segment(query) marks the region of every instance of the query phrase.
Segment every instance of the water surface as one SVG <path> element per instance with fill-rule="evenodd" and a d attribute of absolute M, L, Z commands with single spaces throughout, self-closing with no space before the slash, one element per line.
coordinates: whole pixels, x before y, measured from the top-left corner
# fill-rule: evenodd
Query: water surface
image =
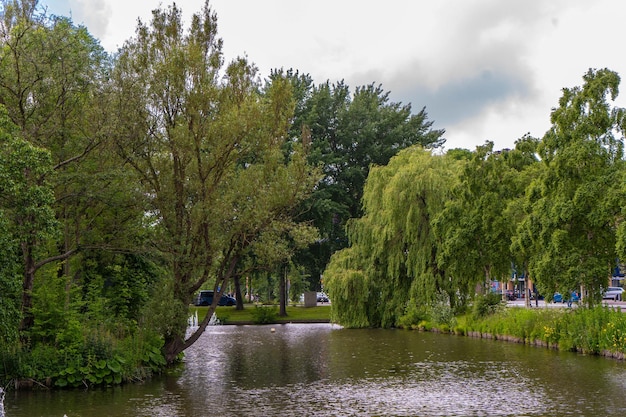
<path fill-rule="evenodd" d="M 127 385 L 106 390 L 46 392 L 7 394 L 5 409 L 7 417 L 28 416 L 88 417 L 143 416 L 183 417 L 208 416 L 542 416 L 601 416 L 626 415 L 626 364 L 618 361 L 495 341 L 401 330 L 350 330 L 326 324 L 289 324 L 268 326 L 212 326 L 186 354 L 184 365 L 178 371 L 142 384 Z"/>

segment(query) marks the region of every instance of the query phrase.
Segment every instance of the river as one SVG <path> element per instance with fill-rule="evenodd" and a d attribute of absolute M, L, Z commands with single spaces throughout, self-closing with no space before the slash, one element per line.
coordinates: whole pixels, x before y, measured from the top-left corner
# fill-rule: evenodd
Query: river
<path fill-rule="evenodd" d="M 108 389 L 7 393 L 4 404 L 6 417 L 117 417 L 284 416 L 607 416 L 626 415 L 626 366 L 624 362 L 497 341 L 411 331 L 372 329 L 349 330 L 328 324 L 288 324 L 268 326 L 211 326 L 185 355 L 184 364 L 175 371 L 141 384 L 131 384 Z"/>

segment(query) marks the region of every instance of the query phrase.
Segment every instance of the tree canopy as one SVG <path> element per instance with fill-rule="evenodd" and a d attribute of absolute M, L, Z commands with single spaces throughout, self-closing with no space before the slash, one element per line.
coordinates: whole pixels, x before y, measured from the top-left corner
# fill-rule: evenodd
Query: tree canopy
<path fill-rule="evenodd" d="M 299 255 L 298 262 L 304 266 L 314 285 L 318 285 L 322 273 L 333 253 L 347 246 L 348 240 L 344 228 L 350 219 L 359 218 L 363 213 L 361 206 L 365 183 L 371 167 L 386 165 L 392 157 L 403 149 L 418 144 L 429 149 L 437 149 L 445 143 L 444 129 L 433 129 L 433 121 L 428 120 L 425 108 L 416 113 L 412 112 L 411 105 L 391 102 L 387 91 L 381 87 L 373 84 L 357 87 L 353 92 L 343 80 L 333 84 L 328 81 L 315 86 L 310 76 L 291 71 L 278 71 L 277 74 L 285 73 L 293 85 L 297 102 L 290 135 L 295 138 L 305 132 L 311 139 L 311 146 L 307 158 L 309 163 L 322 169 L 323 178 L 311 196 L 304 204 L 302 220 L 311 221 L 320 230 L 320 239 Z"/>
<path fill-rule="evenodd" d="M 418 148 L 406 150 L 393 157 L 387 166 L 371 169 L 367 180 L 363 200 L 364 216 L 349 223 L 350 247 L 334 255 L 325 273 L 331 298 L 339 305 L 334 309 L 335 319 L 345 326 L 393 326 L 421 305 L 445 305 L 453 311 L 463 307 L 494 280 L 508 282 L 518 268 L 521 276 L 531 279 L 549 299 L 556 292 L 566 293 L 583 288 L 587 304 L 596 303 L 609 283 L 618 256 L 623 256 L 624 149 L 623 144 L 624 110 L 610 105 L 617 95 L 620 76 L 603 68 L 585 73 L 583 86 L 564 90 L 559 107 L 552 112 L 552 127 L 541 140 L 527 136 L 517 140 L 515 149 L 495 151 L 490 141 L 470 153 L 450 152 L 442 157 Z"/>
<path fill-rule="evenodd" d="M 256 68 L 241 57 L 222 68 L 222 42 L 217 36 L 217 18 L 206 2 L 202 12 L 193 16 L 188 34 L 183 31 L 180 10 L 174 5 L 165 10 L 154 10 L 151 25 L 139 24 L 136 37 L 128 41 L 121 50 L 115 67 L 113 87 L 119 123 L 116 142 L 119 155 L 134 170 L 146 196 L 155 238 L 154 244 L 170 265 L 172 277 L 170 297 L 174 324 L 166 335 L 167 360 L 172 360 L 201 333 L 208 322 L 210 314 L 194 336 L 185 341 L 187 309 L 194 293 L 208 282 L 221 294 L 254 244 L 265 236 L 298 235 L 298 225 L 291 220 L 291 213 L 312 188 L 318 176 L 308 167 L 305 157 L 306 146 L 295 142 L 287 155 L 283 151 L 294 106 L 290 84 L 287 79 L 276 77 L 263 90 L 257 78 Z M 220 297 L 215 297 L 213 309 Z"/>

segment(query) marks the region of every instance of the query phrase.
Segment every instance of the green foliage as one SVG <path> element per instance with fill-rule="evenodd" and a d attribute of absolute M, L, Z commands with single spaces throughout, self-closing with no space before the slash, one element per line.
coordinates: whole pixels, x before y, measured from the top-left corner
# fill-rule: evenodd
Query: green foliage
<path fill-rule="evenodd" d="M 488 333 L 499 337 L 516 338 L 527 343 L 539 343 L 563 350 L 577 351 L 589 354 L 604 354 L 620 356 L 626 353 L 626 317 L 621 310 L 608 307 L 598 307 L 588 308 L 581 307 L 574 309 L 544 309 L 508 308 L 500 310 L 495 314 L 480 318 L 476 317 L 467 321 L 465 331 L 470 332 Z"/>
<path fill-rule="evenodd" d="M 501 294 L 497 293 L 490 292 L 483 295 L 477 295 L 474 299 L 472 307 L 472 316 L 475 318 L 482 318 L 495 313 L 499 311 L 503 306 L 502 298 Z"/>
<path fill-rule="evenodd" d="M 548 294 L 558 291 L 564 293 L 582 285 L 588 293 L 587 301 L 591 303 L 599 301 L 602 288 L 606 286 L 617 255 L 616 225 L 622 222 L 622 203 L 626 197 L 623 186 L 624 154 L 623 132 L 624 126 L 624 109 L 611 107 L 610 101 L 616 98 L 620 79 L 617 73 L 604 69 L 589 71 L 584 77 L 584 86 L 564 90 L 558 106 L 551 114 L 552 126 L 538 146 L 543 168 L 527 189 L 525 208 L 526 216 L 518 225 L 518 232 L 513 245 L 527 255 L 529 271 L 543 293 Z"/>
<path fill-rule="evenodd" d="M 291 263 L 289 273 L 289 281 L 290 285 L 289 290 L 289 300 L 295 303 L 299 301 L 301 294 L 308 290 L 308 278 L 306 275 L 304 267 L 302 266 L 299 267 Z"/>
<path fill-rule="evenodd" d="M 20 262 L 18 254 L 18 247 L 12 235 L 8 232 L 9 226 L 7 219 L 4 218 L 2 210 L 0 208 L 0 260 L 0 301 L 0 351 L 9 351 L 18 339 L 18 328 L 21 317 L 20 311 L 22 274 L 20 272 Z"/>
<path fill-rule="evenodd" d="M 3 217 L 8 220 L 4 225 L 5 231 L 10 233 L 17 242 L 32 242 L 39 243 L 44 242 L 55 234 L 58 225 L 52 206 L 54 202 L 54 195 L 49 183 L 46 179 L 52 172 L 52 163 L 50 153 L 44 149 L 36 147 L 18 136 L 17 128 L 8 120 L 5 108 L 0 105 L 0 209 Z"/>
<path fill-rule="evenodd" d="M 154 263 L 142 256 L 135 254 L 117 254 L 89 252 L 82 264 L 84 268 L 82 285 L 83 293 L 83 298 L 87 306 L 86 315 L 101 323 L 107 323 L 110 327 L 123 326 L 130 328 L 134 327 L 141 314 L 141 310 L 150 297 L 150 287 L 157 283 L 162 273 Z"/>
<path fill-rule="evenodd" d="M 296 101 L 296 110 L 290 133 L 290 137 L 299 137 L 305 133 L 310 137 L 310 151 L 306 157 L 313 166 L 322 166 L 324 177 L 312 195 L 304 204 L 303 219 L 312 222 L 320 231 L 320 239 L 306 250 L 300 252 L 298 260 L 301 265 L 305 265 L 312 282 L 312 288 L 318 288 L 320 276 L 327 265 L 333 253 L 347 246 L 348 240 L 344 228 L 350 218 L 359 218 L 363 213 L 361 203 L 365 184 L 371 166 L 384 166 L 400 151 L 417 144 L 430 149 L 441 147 L 446 140 L 442 138 L 444 131 L 432 129 L 433 122 L 428 120 L 425 108 L 413 113 L 410 105 L 390 102 L 388 92 L 373 84 L 357 87 L 353 92 L 343 81 L 332 84 L 328 81 L 315 86 L 310 76 L 287 70 L 287 77 L 292 84 Z M 278 71 L 274 76 L 282 75 L 283 71 Z"/>
<path fill-rule="evenodd" d="M 329 290 L 341 324 L 345 325 L 344 319 L 350 314 L 349 325 L 392 327 L 403 313 L 410 298 L 420 305 L 435 305 L 441 292 L 447 294 L 447 303 L 454 309 L 458 294 L 465 296 L 470 287 L 466 285 L 457 286 L 457 281 L 450 279 L 437 265 L 437 237 L 433 232 L 433 221 L 449 198 L 452 185 L 458 172 L 458 162 L 416 147 L 403 150 L 385 166 L 372 168 L 365 188 L 363 200 L 364 216 L 348 223 L 348 232 L 353 246 L 349 250 L 345 250 L 346 256 L 335 254 L 324 274 L 326 281 L 332 286 Z M 352 307 L 344 306 L 344 302 L 350 303 Z"/>
<path fill-rule="evenodd" d="M 332 301 L 332 321 L 339 323 L 344 327 L 357 328 L 371 327 L 375 321 L 373 309 L 377 308 L 375 295 L 376 293 L 368 276 L 363 270 L 358 269 L 358 259 L 354 258 L 355 252 L 353 248 L 347 248 L 334 254 L 325 273 L 326 289 L 329 297 Z"/>
<path fill-rule="evenodd" d="M 400 328 L 411 329 L 418 329 L 421 323 L 431 320 L 428 307 L 423 306 L 418 306 L 412 302 L 407 308 L 404 315 L 400 316 L 397 321 L 396 326 Z"/>
<path fill-rule="evenodd" d="M 82 302 L 75 302 L 79 291 L 75 286 L 73 291 L 66 293 L 66 288 L 73 288 L 68 284 L 69 278 L 57 275 L 53 267 L 41 271 L 35 284 L 33 292 L 33 304 L 32 313 L 35 318 L 33 326 L 30 330 L 29 335 L 32 343 L 50 344 L 71 352 L 83 344 L 83 322 L 81 314 Z"/>
<path fill-rule="evenodd" d="M 442 325 L 446 329 L 454 328 L 456 324 L 456 319 L 452 308 L 446 295 L 442 293 L 440 293 L 435 302 L 430 307 L 430 316 L 434 324 L 441 327 Z"/>
<path fill-rule="evenodd" d="M 428 305 L 419 305 L 413 302 L 409 303 L 403 315 L 400 315 L 395 324 L 396 327 L 411 329 L 429 330 L 432 328 L 436 328 L 446 333 L 457 326 L 457 319 L 451 307 L 446 294 L 443 293 L 436 297 L 436 301 Z"/>
<path fill-rule="evenodd" d="M 217 37 L 217 17 L 206 2 L 200 12 L 193 15 L 189 31 L 183 31 L 182 12 L 176 5 L 154 11 L 150 24 L 139 23 L 136 36 L 119 51 L 112 74 L 114 102 L 124 104 L 113 109 L 115 148 L 139 178 L 136 184 L 146 199 L 146 212 L 151 214 L 152 242 L 172 277 L 167 290 L 151 308 L 163 315 L 162 331 L 166 341 L 167 358 L 172 361 L 184 346 L 188 305 L 194 292 L 208 282 L 215 287 L 227 286 L 235 273 L 241 273 L 256 260 L 260 267 L 286 261 L 303 238 L 308 244 L 314 237 L 309 227 L 294 221 L 294 210 L 311 192 L 318 179 L 316 172 L 306 161 L 307 144 L 288 137 L 287 132 L 295 108 L 291 84 L 281 75 L 262 86 L 255 66 L 242 57 L 223 67 L 222 40 Z M 286 140 L 290 139 L 290 152 L 285 152 Z"/>
<path fill-rule="evenodd" d="M 122 365 L 125 360 L 121 357 L 117 356 L 108 360 L 102 359 L 89 363 L 84 366 L 75 367 L 71 366 L 60 371 L 54 382 L 55 385 L 62 388 L 67 387 L 74 387 L 98 385 L 117 385 L 121 383 L 123 379 L 122 370 Z"/>
<path fill-rule="evenodd" d="M 11 381 L 30 379 L 42 385 L 53 385 L 57 387 L 87 387 L 116 385 L 124 382 L 144 379 L 155 373 L 160 372 L 167 364 L 161 351 L 163 341 L 149 332 L 133 334 L 122 339 L 103 328 L 99 329 L 94 326 L 84 326 L 79 337 L 70 344 L 60 339 L 54 342 L 40 341 L 29 348 L 3 352 L 0 356 L 2 367 L 0 375 L 0 381 L 4 387 Z"/>
<path fill-rule="evenodd" d="M 278 310 L 276 307 L 264 306 L 255 306 L 255 307 L 252 313 L 253 321 L 256 324 L 270 324 L 275 322 L 278 316 Z"/>
<path fill-rule="evenodd" d="M 602 288 L 606 287 L 619 250 L 624 248 L 623 203 L 625 199 L 623 129 L 626 125 L 625 109 L 611 108 L 607 98 L 615 99 L 620 77 L 608 70 L 590 70 L 584 77 L 585 85 L 581 88 L 565 89 L 559 108 L 552 113 L 553 128 L 540 140 L 526 136 L 517 141 L 514 150 L 493 151 L 493 144 L 488 142 L 469 155 L 456 151 L 448 158 L 415 148 L 404 150 L 392 158 L 387 166 L 373 167 L 369 172 L 362 200 L 364 214 L 361 218 L 350 221 L 347 228 L 351 244 L 349 262 L 331 260 L 324 277 L 346 287 L 351 281 L 347 277 L 357 270 L 366 286 L 363 290 L 375 295 L 366 308 L 342 306 L 343 302 L 356 304 L 362 300 L 337 298 L 336 311 L 351 311 L 367 318 L 359 323 L 383 327 L 392 325 L 404 314 L 407 301 L 434 308 L 439 302 L 436 297 L 444 293 L 452 312 L 461 311 L 473 297 L 477 286 L 494 279 L 507 280 L 513 263 L 518 271 L 533 280 L 543 294 L 565 293 L 583 286 L 591 303 L 599 299 Z M 478 299 L 476 313 L 479 318 L 490 309 L 488 301 Z M 349 317 L 338 315 L 339 321 Z"/>
<path fill-rule="evenodd" d="M 499 280 L 510 275 L 511 262 L 516 256 L 510 247 L 519 215 L 518 201 L 528 183 L 527 172 L 537 163 L 533 147 L 527 148 L 530 137 L 517 142 L 515 150 L 493 151 L 493 142 L 477 147 L 470 160 L 463 165 L 459 180 L 455 185 L 452 195 L 434 221 L 434 231 L 438 238 L 437 265 L 450 276 L 455 277 L 456 284 L 466 289 L 461 293 L 470 295 L 477 284 L 495 279 Z"/>
<path fill-rule="evenodd" d="M 174 289 L 174 284 L 170 278 L 163 278 L 154 285 L 144 309 L 140 318 L 140 325 L 155 332 L 165 338 L 179 337 L 183 335 L 186 329 L 188 321 L 188 303 L 183 303 L 175 296 Z"/>

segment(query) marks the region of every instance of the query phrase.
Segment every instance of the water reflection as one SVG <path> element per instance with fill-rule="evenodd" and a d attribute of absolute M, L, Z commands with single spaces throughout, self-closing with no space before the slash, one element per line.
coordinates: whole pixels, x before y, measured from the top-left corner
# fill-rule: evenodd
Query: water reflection
<path fill-rule="evenodd" d="M 7 399 L 7 416 L 107 416 L 149 416 L 186 417 L 220 415 L 251 416 L 507 416 L 594 416 L 623 415 L 626 410 L 626 364 L 616 361 L 493 341 L 397 330 L 348 330 L 324 324 L 275 326 L 276 332 L 270 332 L 270 326 L 214 326 L 187 352 L 184 365 L 178 372 L 141 385 L 131 385 L 109 390 L 84 392 L 22 393 Z"/>

